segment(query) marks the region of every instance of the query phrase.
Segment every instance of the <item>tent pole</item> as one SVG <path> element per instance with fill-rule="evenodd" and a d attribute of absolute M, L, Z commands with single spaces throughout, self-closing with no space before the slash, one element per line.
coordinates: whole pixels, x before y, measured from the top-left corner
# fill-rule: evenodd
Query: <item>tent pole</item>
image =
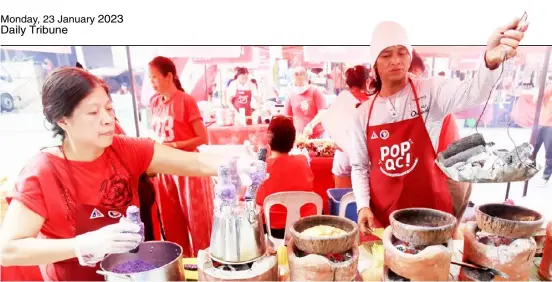
<path fill-rule="evenodd" d="M 546 85 L 546 81 L 548 76 L 548 68 L 550 61 L 550 55 L 552 50 L 552 46 L 547 46 L 546 48 L 544 60 L 540 76 L 539 77 L 539 92 L 537 102 L 537 106 L 531 136 L 530 143 L 535 146 L 537 134 L 538 134 L 540 113 L 542 108 L 542 104 Z M 527 180 L 524 185 L 523 195 L 524 197 L 527 195 L 528 185 L 529 181 Z M 535 160 L 538 152 L 534 151 L 531 159 Z"/>
<path fill-rule="evenodd" d="M 126 48 L 127 62 L 128 66 L 130 83 L 130 87 L 132 95 L 133 111 L 135 124 L 136 136 L 140 138 L 138 115 L 138 109 L 136 95 L 136 91 L 135 82 L 132 65 L 131 61 L 130 48 L 129 46 L 125 46 Z"/>

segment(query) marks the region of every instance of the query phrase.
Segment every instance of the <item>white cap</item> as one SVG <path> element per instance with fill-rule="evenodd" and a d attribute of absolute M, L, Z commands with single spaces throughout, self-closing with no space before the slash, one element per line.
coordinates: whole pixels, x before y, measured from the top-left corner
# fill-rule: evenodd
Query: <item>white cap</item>
<path fill-rule="evenodd" d="M 407 48 L 410 54 L 412 54 L 412 47 L 408 38 L 408 35 L 405 29 L 399 24 L 395 22 L 389 21 L 385 21 L 378 24 L 375 28 L 372 34 L 372 38 L 370 46 L 370 53 L 369 62 L 373 68 L 374 67 L 377 59 L 382 51 L 388 47 L 397 46 L 403 46 Z"/>

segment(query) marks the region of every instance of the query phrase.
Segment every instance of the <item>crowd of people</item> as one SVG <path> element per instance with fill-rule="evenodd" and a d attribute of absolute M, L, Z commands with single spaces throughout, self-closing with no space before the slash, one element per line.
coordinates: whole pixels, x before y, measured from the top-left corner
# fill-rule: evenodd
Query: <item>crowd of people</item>
<path fill-rule="evenodd" d="M 127 137 L 117 122 L 107 87 L 102 80 L 79 67 L 68 67 L 51 70 L 42 87 L 43 112 L 53 131 L 62 141 L 59 146 L 44 149 L 28 162 L 18 179 L 7 215 L 0 230 L 1 265 L 39 265 L 45 280 L 103 280 L 96 272 L 99 263 L 107 254 L 128 252 L 140 244 L 139 226 L 121 218 L 128 206 L 140 206 L 149 239 L 159 237 L 180 244 L 186 257 L 196 256 L 199 250 L 208 248 L 212 221 L 213 201 L 212 177 L 225 158 L 198 152 L 197 147 L 208 143 L 206 129 L 196 102 L 182 87 L 174 64 L 169 58 L 155 57 L 149 64 L 149 77 L 156 93 L 150 102 L 155 139 Z M 460 217 L 467 204 L 472 185 L 450 181 L 435 165 L 435 155 L 460 137 L 452 113 L 483 103 L 500 76 L 500 66 L 505 59 L 512 58 L 528 24 L 517 19 L 492 34 L 475 80 L 454 80 L 443 77 L 419 78 L 425 71 L 423 61 L 412 48 L 405 29 L 395 22 L 383 22 L 376 27 L 372 36 L 370 62 L 372 70 L 360 65 L 346 70 L 338 95 L 351 95 L 358 103 L 351 110 L 356 112 L 354 120 L 343 120 L 343 126 L 348 126 L 352 146 L 350 150 L 338 148 L 332 169 L 338 187 L 352 187 L 357 202 L 359 228 L 366 235 L 372 229 L 389 225 L 389 214 L 400 208 L 423 207 L 441 210 Z M 284 115 L 274 117 L 267 128 L 271 154 L 267 161 L 268 178 L 259 188 L 257 202 L 260 206 L 268 195 L 284 191 L 313 191 L 313 175 L 305 155 L 289 155 L 298 134 L 313 138 L 333 138 L 320 123 L 328 107 L 322 89 L 310 84 L 307 70 L 299 65 L 291 69 L 291 81 L 284 105 Z M 225 103 L 237 113 L 241 111 L 250 116 L 255 109 L 253 101 L 261 108 L 265 100 L 279 101 L 279 93 L 262 78 L 259 82 L 250 78 L 247 68 L 236 68 L 234 78 L 229 81 L 224 95 Z M 273 236 L 283 238 L 285 223 L 285 210 L 277 208 L 271 211 L 270 228 Z M 545 147 L 550 148 L 549 133 L 546 128 L 540 135 Z M 161 227 L 151 225 L 155 213 L 154 204 L 158 207 Z M 308 205 L 300 214 L 307 215 L 316 211 Z M 246 169 L 254 160 L 244 160 L 240 168 Z M 548 164 L 548 179 L 552 165 Z"/>

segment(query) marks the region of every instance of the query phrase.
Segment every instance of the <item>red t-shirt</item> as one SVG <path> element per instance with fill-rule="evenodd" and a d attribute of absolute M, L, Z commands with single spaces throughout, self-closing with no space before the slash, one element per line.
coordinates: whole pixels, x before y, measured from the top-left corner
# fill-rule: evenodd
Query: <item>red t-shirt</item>
<path fill-rule="evenodd" d="M 299 155 L 289 156 L 291 155 L 282 155 L 282 156 L 267 159 L 267 172 L 269 175 L 268 179 L 259 187 L 256 200 L 258 205 L 262 206 L 266 197 L 272 194 L 280 192 L 301 191 L 314 192 L 313 183 L 314 177 L 307 160 L 305 156 Z M 284 229 L 286 221 L 286 208 L 280 205 L 276 205 L 271 208 L 270 217 L 270 228 L 275 229 Z M 311 204 L 301 207 L 301 216 L 316 215 L 316 207 Z"/>
<path fill-rule="evenodd" d="M 292 95 L 285 100 L 285 114 L 289 116 L 293 117 L 294 125 L 298 133 L 301 133 L 307 124 L 317 115 L 319 110 L 323 110 L 327 108 L 327 104 L 323 94 L 317 87 L 309 87 L 308 90 L 301 94 Z M 318 138 L 323 134 L 324 130 L 321 124 L 318 124 L 313 130 L 312 138 Z"/>
<path fill-rule="evenodd" d="M 56 177 L 64 184 L 72 198 L 79 204 L 98 206 L 105 206 L 106 197 L 101 196 L 102 183 L 113 176 L 113 166 L 118 170 L 118 175 L 130 176 L 130 184 L 131 194 L 127 194 L 126 199 L 117 198 L 110 200 L 129 202 L 133 205 L 139 206 L 138 189 L 139 176 L 147 170 L 153 157 L 154 143 L 151 139 L 126 137 L 121 135 L 115 135 L 112 143 L 99 158 L 91 162 L 68 161 L 71 168 L 71 177 L 67 168 L 66 160 L 50 153 L 42 152 L 36 155 L 29 161 L 20 174 L 15 187 L 15 192 L 8 202 L 14 199 L 22 203 L 28 208 L 44 218 L 45 220 L 37 238 L 57 239 L 70 238 L 74 237 L 72 225 L 67 219 L 67 211 L 64 199 L 61 195 L 61 188 Z M 58 263 L 40 266 L 43 275 L 46 280 L 66 280 L 66 277 L 59 277 L 56 269 L 66 267 L 81 267 L 76 259 L 72 259 L 70 263 Z M 54 174 L 51 165 L 53 165 L 58 174 Z M 72 185 L 73 181 L 77 183 L 78 189 Z M 93 279 L 84 276 L 82 280 L 88 280 Z"/>
<path fill-rule="evenodd" d="M 442 126 L 441 132 L 440 132 L 438 148 L 437 153 L 444 151 L 449 145 L 460 138 L 459 130 L 456 121 L 455 117 L 452 115 L 447 115 L 444 120 Z"/>
<path fill-rule="evenodd" d="M 152 122 L 153 130 L 163 142 L 175 142 L 188 140 L 197 136 L 194 131 L 192 124 L 194 121 L 203 119 L 202 117 L 196 101 L 193 97 L 181 91 L 178 91 L 167 100 L 166 101 L 162 95 L 155 95 L 151 100 Z"/>

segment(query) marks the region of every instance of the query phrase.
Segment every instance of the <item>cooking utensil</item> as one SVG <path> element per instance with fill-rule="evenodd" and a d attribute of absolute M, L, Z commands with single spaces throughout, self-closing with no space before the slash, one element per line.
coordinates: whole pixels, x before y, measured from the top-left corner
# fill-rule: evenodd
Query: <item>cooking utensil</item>
<path fill-rule="evenodd" d="M 322 255 L 329 254 L 338 254 L 343 253 L 352 249 L 354 245 L 358 245 L 359 238 L 358 235 L 358 228 L 357 224 L 349 219 L 341 217 L 326 215 L 316 215 L 302 218 L 295 222 L 290 229 L 294 244 L 301 251 L 311 254 L 318 254 Z M 315 237 L 301 234 L 302 232 L 312 227 L 319 226 L 322 225 L 329 226 L 343 230 L 348 233 L 342 235 L 327 237 Z"/>
<path fill-rule="evenodd" d="M 367 227 L 368 232 L 377 237 L 381 240 L 382 240 L 382 236 L 375 231 L 375 230 L 370 228 L 369 226 L 368 229 Z"/>
<path fill-rule="evenodd" d="M 452 264 L 463 267 L 467 267 L 473 269 L 484 271 L 486 271 L 494 275 L 494 276 L 498 276 L 507 279 L 509 279 L 509 276 L 505 273 L 499 270 L 493 268 L 485 267 L 484 267 L 477 265 L 461 262 L 457 262 L 451 261 L 451 265 Z"/>
<path fill-rule="evenodd" d="M 237 206 L 228 211 L 216 212 L 214 215 L 214 219 L 209 250 L 212 259 L 221 262 L 231 264 L 252 261 L 264 255 L 266 247 L 260 207 L 255 205 L 255 208 L 247 207 L 245 202 L 239 202 Z M 254 202 L 248 201 L 247 205 L 255 204 Z"/>
<path fill-rule="evenodd" d="M 421 246 L 437 245 L 446 243 L 453 235 L 457 220 L 453 215 L 437 210 L 425 208 L 408 208 L 394 211 L 389 217 L 392 228 L 392 232 L 395 237 L 402 241 Z"/>
<path fill-rule="evenodd" d="M 476 215 L 476 221 L 479 228 L 485 232 L 500 236 L 511 238 L 525 238 L 534 236 L 539 230 L 544 222 L 544 218 L 539 212 L 523 207 L 504 204 L 496 204 L 492 203 L 478 206 L 475 211 Z"/>
<path fill-rule="evenodd" d="M 110 254 L 100 263 L 100 269 L 97 273 L 104 276 L 106 281 L 184 281 L 185 277 L 182 262 L 182 248 L 176 243 L 165 241 L 148 241 L 140 244 L 140 250 L 136 253 Z M 157 266 L 157 268 L 147 271 L 125 274 L 115 273 L 111 271 L 121 264 L 134 260 L 140 260 L 153 265 Z"/>

